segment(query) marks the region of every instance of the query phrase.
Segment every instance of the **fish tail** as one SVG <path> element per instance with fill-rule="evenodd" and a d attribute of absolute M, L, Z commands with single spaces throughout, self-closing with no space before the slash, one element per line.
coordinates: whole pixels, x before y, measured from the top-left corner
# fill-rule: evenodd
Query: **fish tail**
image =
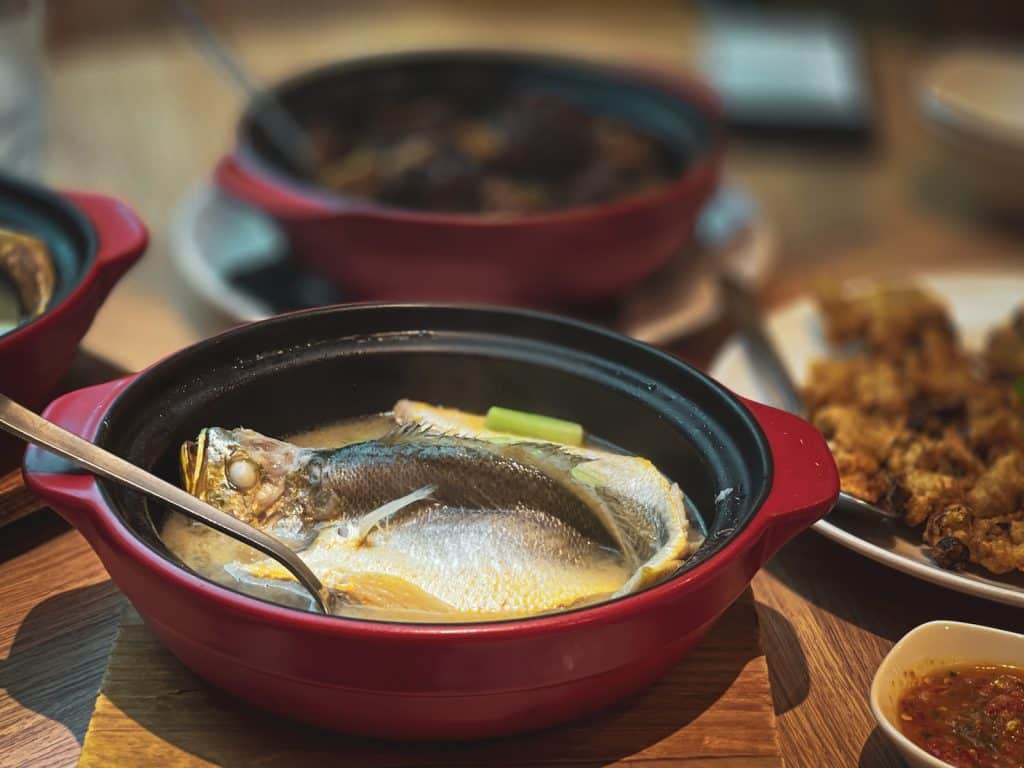
<path fill-rule="evenodd" d="M 427 485 L 399 498 L 386 503 L 362 516 L 354 526 L 354 530 L 348 538 L 350 543 L 354 546 L 361 546 L 372 530 L 380 524 L 401 510 L 416 502 L 430 497 L 437 488 L 432 485 Z"/>

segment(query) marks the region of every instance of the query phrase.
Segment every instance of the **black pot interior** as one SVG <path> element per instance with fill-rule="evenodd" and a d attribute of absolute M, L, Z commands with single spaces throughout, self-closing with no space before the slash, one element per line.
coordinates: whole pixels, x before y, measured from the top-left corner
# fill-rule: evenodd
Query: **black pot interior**
<path fill-rule="evenodd" d="M 466 105 L 466 109 L 483 111 L 502 100 L 512 89 L 523 86 L 551 91 L 595 114 L 616 118 L 661 141 L 668 150 L 666 162 L 679 171 L 705 152 L 712 142 L 713 128 L 706 114 L 695 104 L 597 64 L 532 54 L 477 51 L 443 51 L 399 54 L 343 62 L 299 76 L 277 87 L 278 97 L 303 124 L 324 118 L 340 128 L 359 130 L 376 105 L 407 102 L 425 95 L 436 95 Z M 287 176 L 298 177 L 265 136 L 256 117 L 260 105 L 253 105 L 242 119 L 239 137 L 243 154 L 253 155 Z"/>
<path fill-rule="evenodd" d="M 178 449 L 206 426 L 246 426 L 273 436 L 284 436 L 347 418 L 389 410 L 398 399 L 407 397 L 478 412 L 496 404 L 579 421 L 596 436 L 653 461 L 668 477 L 679 483 L 709 536 L 683 569 L 689 569 L 715 555 L 753 517 L 770 488 L 771 462 L 766 440 L 749 412 L 721 387 L 679 361 L 630 340 L 575 322 L 527 311 L 411 305 L 353 306 L 315 310 L 250 325 L 188 348 L 142 375 L 118 397 L 101 426 L 97 443 L 178 483 Z M 121 520 L 155 551 L 177 563 L 156 535 L 164 516 L 134 493 L 104 482 L 104 490 Z"/>
<path fill-rule="evenodd" d="M 92 266 L 96 249 L 96 234 L 90 222 L 81 212 L 58 196 L 42 188 L 6 175 L 0 175 L 0 228 L 30 235 L 42 240 L 48 249 L 56 274 L 55 291 L 48 304 L 47 311 L 56 306 L 72 292 Z M 12 333 L 37 318 L 32 318 L 8 332 Z"/>

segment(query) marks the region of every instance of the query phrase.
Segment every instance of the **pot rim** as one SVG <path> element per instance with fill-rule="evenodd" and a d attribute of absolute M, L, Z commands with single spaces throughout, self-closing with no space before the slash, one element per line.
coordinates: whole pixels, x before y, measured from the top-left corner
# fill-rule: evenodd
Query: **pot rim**
<path fill-rule="evenodd" d="M 725 145 L 724 108 L 720 98 L 710 86 L 691 75 L 640 65 L 598 61 L 560 54 L 497 48 L 450 47 L 417 49 L 373 54 L 335 61 L 307 70 L 275 84 L 270 90 L 278 94 L 312 81 L 342 72 L 383 63 L 437 59 L 485 57 L 588 71 L 598 77 L 616 80 L 630 87 L 648 89 L 694 106 L 707 122 L 709 130 L 706 144 L 700 148 L 697 158 L 670 181 L 653 191 L 596 204 L 573 207 L 563 210 L 491 217 L 469 213 L 427 212 L 409 208 L 395 207 L 330 192 L 321 186 L 293 177 L 260 153 L 250 140 L 249 131 L 260 105 L 253 101 L 248 104 L 236 124 L 236 146 L 230 155 L 243 172 L 261 176 L 284 192 L 299 197 L 325 214 L 335 213 L 378 217 L 389 222 L 444 224 L 488 230 L 531 225 L 584 223 L 610 216 L 624 215 L 642 209 L 663 205 L 712 183 L 720 167 Z"/>

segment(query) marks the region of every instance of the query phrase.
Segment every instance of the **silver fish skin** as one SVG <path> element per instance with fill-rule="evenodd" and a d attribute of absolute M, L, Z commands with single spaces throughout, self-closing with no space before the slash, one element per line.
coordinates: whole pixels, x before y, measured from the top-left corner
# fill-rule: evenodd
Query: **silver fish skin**
<path fill-rule="evenodd" d="M 632 516 L 630 509 L 617 510 L 617 501 L 574 479 L 573 469 L 583 460 L 549 443 L 495 443 L 465 437 L 440 435 L 420 429 L 403 429 L 381 439 L 356 443 L 334 450 L 301 448 L 245 429 L 209 428 L 182 448 L 182 474 L 188 491 L 249 523 L 307 542 L 318 524 L 328 521 L 353 521 L 417 489 L 432 486 L 430 500 L 416 503 L 467 509 L 502 510 L 529 508 L 552 515 L 597 544 L 620 551 L 631 562 L 637 557 L 630 539 L 624 535 L 617 517 Z"/>

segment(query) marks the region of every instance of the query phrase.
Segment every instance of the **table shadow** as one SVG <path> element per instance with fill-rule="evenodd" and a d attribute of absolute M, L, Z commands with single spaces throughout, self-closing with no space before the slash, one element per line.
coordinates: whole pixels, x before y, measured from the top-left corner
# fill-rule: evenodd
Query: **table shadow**
<path fill-rule="evenodd" d="M 954 620 L 987 625 L 1012 630 L 1020 626 L 1020 609 L 959 593 L 899 572 L 851 551 L 813 531 L 807 531 L 786 545 L 765 567 L 768 572 L 820 608 L 847 622 L 893 642 L 918 625 L 933 620 Z"/>
<path fill-rule="evenodd" d="M 0 564 L 15 558 L 69 531 L 71 527 L 60 515 L 50 509 L 43 509 L 3 527 L 3 534 L 0 538 Z"/>
<path fill-rule="evenodd" d="M 865 742 L 858 760 L 858 768 L 904 768 L 906 764 L 896 751 L 879 727 L 875 727 Z"/>
<path fill-rule="evenodd" d="M 757 609 L 762 645 L 766 653 L 774 711 L 776 715 L 781 715 L 800 705 L 808 696 L 810 689 L 810 676 L 806 658 L 792 623 L 778 611 L 764 603 L 758 602 Z"/>
<path fill-rule="evenodd" d="M 22 706 L 66 727 L 79 743 L 83 741 L 97 692 L 100 686 L 107 658 L 123 605 L 123 599 L 112 582 L 107 581 L 69 590 L 48 598 L 34 607 L 21 623 L 7 657 L 0 661 L 0 688 Z M 62 685 L 72 690 L 69 696 L 63 695 Z M 105 612 L 105 616 L 97 622 L 96 616 Z"/>

